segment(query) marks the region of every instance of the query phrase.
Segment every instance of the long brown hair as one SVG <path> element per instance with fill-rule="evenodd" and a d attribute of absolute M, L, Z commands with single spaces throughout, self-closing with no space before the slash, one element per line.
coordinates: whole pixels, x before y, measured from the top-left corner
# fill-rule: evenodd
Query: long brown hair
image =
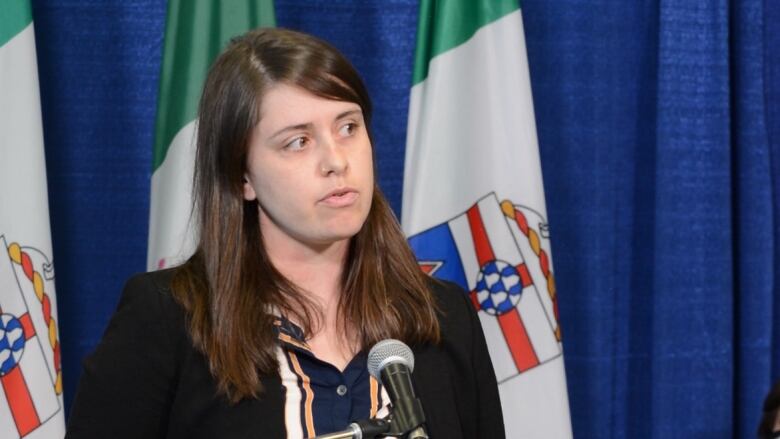
<path fill-rule="evenodd" d="M 172 284 L 173 295 L 185 308 L 194 345 L 205 354 L 220 391 L 234 402 L 247 397 L 258 397 L 262 390 L 260 378 L 278 373 L 272 309 L 301 323 L 306 335 L 317 329 L 321 309 L 273 266 L 263 245 L 257 203 L 244 200 L 242 191 L 250 132 L 259 121 L 259 109 L 265 90 L 281 82 L 301 87 L 317 96 L 359 104 L 368 127 L 371 117 L 371 103 L 364 84 L 351 64 L 332 46 L 312 36 L 284 29 L 258 29 L 234 39 L 213 64 L 207 77 L 199 107 L 194 185 L 195 219 L 199 229 L 199 240 L 195 254 L 176 271 Z M 394 215 L 375 183 L 374 194 L 366 222 L 350 243 L 342 283 L 339 318 L 363 350 L 384 338 L 397 338 L 411 344 L 438 342 L 440 336 L 435 303 L 426 277 L 419 268 Z"/>

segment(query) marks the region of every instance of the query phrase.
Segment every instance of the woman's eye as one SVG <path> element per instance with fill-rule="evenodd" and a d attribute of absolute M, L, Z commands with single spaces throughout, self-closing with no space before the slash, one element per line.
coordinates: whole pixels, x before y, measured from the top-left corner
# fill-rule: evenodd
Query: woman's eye
<path fill-rule="evenodd" d="M 286 145 L 285 144 L 285 149 L 286 149 L 294 151 L 301 150 L 305 147 L 308 142 L 306 138 L 304 137 L 297 137 Z"/>
<path fill-rule="evenodd" d="M 357 124 L 355 123 L 350 122 L 342 126 L 339 131 L 341 136 L 348 137 L 354 135 L 354 134 L 357 129 Z"/>

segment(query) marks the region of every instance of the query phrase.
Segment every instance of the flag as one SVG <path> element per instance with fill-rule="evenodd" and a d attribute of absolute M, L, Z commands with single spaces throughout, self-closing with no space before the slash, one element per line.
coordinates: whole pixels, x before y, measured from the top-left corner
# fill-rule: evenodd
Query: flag
<path fill-rule="evenodd" d="M 423 270 L 436 277 L 454 281 L 466 289 L 482 323 L 499 386 L 507 437 L 564 438 L 572 437 L 551 252 L 524 37 L 522 14 L 517 0 L 422 0 L 421 4 L 408 124 L 402 216 L 404 230 Z"/>
<path fill-rule="evenodd" d="M 212 62 L 230 39 L 256 27 L 275 26 L 273 0 L 170 0 L 168 6 L 154 143 L 147 269 L 153 270 L 183 262 L 194 250 L 194 233 L 191 222 L 192 180 L 194 167 L 197 107 L 207 72 Z"/>
<path fill-rule="evenodd" d="M 0 438 L 63 438 L 65 431 L 60 353 L 49 215 L 39 86 L 31 5 L 28 0 L 5 0 L 0 21 Z"/>

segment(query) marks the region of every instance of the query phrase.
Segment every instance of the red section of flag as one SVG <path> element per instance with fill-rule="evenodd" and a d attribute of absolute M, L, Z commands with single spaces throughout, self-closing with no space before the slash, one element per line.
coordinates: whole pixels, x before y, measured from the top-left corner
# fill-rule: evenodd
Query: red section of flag
<path fill-rule="evenodd" d="M 520 277 L 522 286 L 523 289 L 532 284 L 533 282 L 526 264 L 523 263 L 515 267 Z"/>
<path fill-rule="evenodd" d="M 479 212 L 478 205 L 473 205 L 467 212 L 467 216 L 474 244 L 479 266 L 482 267 L 489 262 L 495 260 L 495 257 L 493 252 L 483 223 Z"/>
<path fill-rule="evenodd" d="M 24 272 L 27 278 L 32 281 L 33 279 L 33 265 L 31 260 L 29 256 L 26 252 L 21 252 L 21 264 Z"/>
<path fill-rule="evenodd" d="M 51 304 L 48 295 L 43 295 L 42 304 L 44 319 L 44 321 L 48 324 L 50 320 L 51 316 Z"/>
<path fill-rule="evenodd" d="M 481 308 L 481 307 L 478 301 L 476 292 L 474 291 L 469 292 L 469 296 L 474 307 L 478 312 Z"/>
<path fill-rule="evenodd" d="M 424 273 L 429 275 L 433 275 L 436 271 L 439 268 L 443 265 L 443 261 L 418 261 L 419 266 Z"/>
<path fill-rule="evenodd" d="M 540 252 L 539 256 L 541 268 L 543 274 L 546 278 L 548 276 L 550 271 L 549 268 L 549 259 L 544 250 L 540 249 Z"/>
<path fill-rule="evenodd" d="M 20 436 L 25 436 L 41 425 L 36 411 L 29 391 L 19 366 L 12 369 L 9 373 L 0 378 L 11 412 L 13 418 Z"/>
<path fill-rule="evenodd" d="M 528 236 L 529 232 L 529 228 L 527 222 L 527 221 L 523 213 L 516 209 L 515 210 L 515 220 L 518 226 L 521 230 L 524 235 Z"/>
<path fill-rule="evenodd" d="M 60 348 L 60 344 L 61 343 L 57 342 L 53 350 L 53 354 L 54 360 L 55 370 L 58 371 L 60 370 L 61 358 Z"/>
<path fill-rule="evenodd" d="M 26 313 L 18 318 L 22 326 L 25 340 L 29 340 L 36 335 L 34 326 L 31 320 L 29 313 Z"/>
<path fill-rule="evenodd" d="M 511 311 L 498 316 L 498 320 L 503 333 L 512 355 L 515 364 L 519 372 L 527 370 L 539 364 L 539 360 L 534 351 L 532 345 L 518 311 L 515 309 Z"/>

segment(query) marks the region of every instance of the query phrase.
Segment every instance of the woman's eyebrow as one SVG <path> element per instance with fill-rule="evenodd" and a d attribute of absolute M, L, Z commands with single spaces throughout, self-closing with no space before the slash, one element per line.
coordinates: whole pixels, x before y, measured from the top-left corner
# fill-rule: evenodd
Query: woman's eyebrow
<path fill-rule="evenodd" d="M 289 131 L 303 130 L 312 128 L 313 124 L 311 123 L 305 123 L 301 124 L 298 124 L 286 127 L 279 130 L 269 137 L 269 139 L 273 139 Z"/>
<path fill-rule="evenodd" d="M 348 110 L 339 114 L 335 119 L 335 120 L 339 120 L 352 115 L 358 114 L 362 114 L 362 110 L 358 109 L 351 109 L 353 110 Z"/>
<path fill-rule="evenodd" d="M 269 139 L 273 139 L 289 131 L 303 130 L 307 129 L 311 129 L 313 125 L 312 123 L 303 123 L 285 127 L 279 130 L 270 136 L 269 135 Z M 362 114 L 362 109 L 351 109 L 338 114 L 334 120 L 338 120 L 354 115 L 358 115 Z"/>

